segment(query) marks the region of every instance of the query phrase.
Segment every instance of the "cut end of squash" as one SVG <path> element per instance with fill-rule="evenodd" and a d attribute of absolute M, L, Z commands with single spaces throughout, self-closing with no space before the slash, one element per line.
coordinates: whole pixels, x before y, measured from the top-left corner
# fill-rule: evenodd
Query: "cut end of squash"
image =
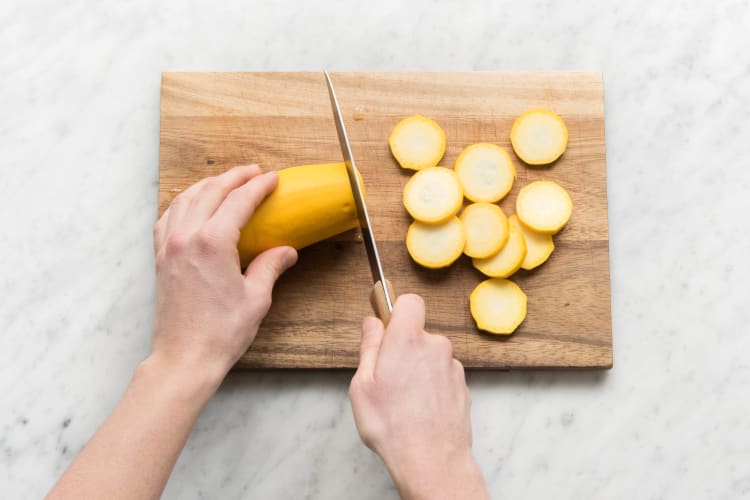
<path fill-rule="evenodd" d="M 507 218 L 499 206 L 491 203 L 474 203 L 467 206 L 462 212 L 460 217 L 466 237 L 464 252 L 468 257 L 485 258 L 495 254 L 506 244 L 509 236 L 508 222 Z"/>
<path fill-rule="evenodd" d="M 545 165 L 556 161 L 564 152 L 567 146 L 568 136 L 568 130 L 561 117 L 554 112 L 544 109 L 526 111 L 516 119 L 510 133 L 510 138 L 513 149 L 520 159 L 530 165 Z"/>
<path fill-rule="evenodd" d="M 511 190 L 516 174 L 511 158 L 505 150 L 494 144 L 488 143 L 479 143 L 466 147 L 460 154 L 455 163 L 454 169 L 458 175 L 466 197 L 473 202 L 496 202 L 500 200 Z"/>
<path fill-rule="evenodd" d="M 413 222 L 408 229 L 406 240 L 407 249 L 413 260 L 421 266 L 433 269 L 447 267 L 458 259 L 463 252 L 465 241 L 463 225 L 457 217 L 453 217 L 442 224 L 427 224 L 417 221 Z"/>
<path fill-rule="evenodd" d="M 572 201 L 566 190 L 556 183 L 551 181 L 535 181 L 521 189 L 516 200 L 516 212 L 521 222 L 534 231 L 542 233 L 553 234 L 563 228 L 570 218 L 572 211 Z"/>
<path fill-rule="evenodd" d="M 389 143 L 391 152 L 402 168 L 414 170 L 418 170 L 436 166 L 444 155 L 446 147 L 446 135 L 442 128 L 433 120 L 421 115 L 413 115 L 402 120 L 395 126 L 389 137 Z"/>
<path fill-rule="evenodd" d="M 527 316 L 527 296 L 515 283 L 506 279 L 492 278 L 479 284 L 470 295 L 470 307 L 472 315 L 479 329 L 490 333 L 508 335 L 514 332 Z"/>
<path fill-rule="evenodd" d="M 521 269 L 531 270 L 546 262 L 553 251 L 555 247 L 554 242 L 550 234 L 537 233 L 522 224 L 519 220 L 516 213 L 509 218 L 509 223 L 519 229 L 524 238 L 527 248 L 527 252 L 521 265 Z"/>
<path fill-rule="evenodd" d="M 487 258 L 480 259 L 474 257 L 473 262 L 474 267 L 487 276 L 497 278 L 507 278 L 516 272 L 521 266 L 527 253 L 526 243 L 520 229 L 515 224 L 509 224 L 509 234 L 508 241 L 499 252 Z"/>
<path fill-rule="evenodd" d="M 407 183 L 404 188 L 403 201 L 405 208 L 414 219 L 426 223 L 439 223 L 448 219 L 456 214 L 462 205 L 463 197 L 463 192 L 455 172 L 447 168 L 441 167 L 432 167 L 417 172 Z"/>

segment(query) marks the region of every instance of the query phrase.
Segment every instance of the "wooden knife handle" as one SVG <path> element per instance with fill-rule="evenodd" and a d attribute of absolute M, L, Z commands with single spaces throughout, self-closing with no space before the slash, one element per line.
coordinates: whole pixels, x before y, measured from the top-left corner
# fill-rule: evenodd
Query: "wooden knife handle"
<path fill-rule="evenodd" d="M 383 287 L 382 282 L 378 280 L 374 285 L 370 295 L 370 300 L 373 310 L 378 318 L 383 322 L 384 326 L 387 326 L 390 319 L 391 313 L 388 308 Z M 390 299 L 394 302 L 396 297 L 394 293 L 393 287 L 389 280 L 385 280 Z"/>

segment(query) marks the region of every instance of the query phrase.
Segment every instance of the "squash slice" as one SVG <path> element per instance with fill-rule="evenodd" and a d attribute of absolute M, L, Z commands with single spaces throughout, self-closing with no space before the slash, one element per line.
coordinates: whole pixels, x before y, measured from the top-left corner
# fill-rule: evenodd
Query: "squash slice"
<path fill-rule="evenodd" d="M 509 234 L 508 241 L 499 252 L 487 258 L 480 259 L 474 257 L 473 262 L 474 267 L 487 276 L 497 278 L 507 278 L 517 271 L 521 266 L 527 253 L 527 247 L 523 235 L 517 225 L 509 223 Z"/>
<path fill-rule="evenodd" d="M 509 235 L 508 220 L 499 206 L 491 203 L 474 203 L 465 207 L 460 216 L 466 236 L 466 243 L 463 251 L 468 257 L 481 258 L 489 257 L 500 251 L 507 242 Z"/>
<path fill-rule="evenodd" d="M 561 117 L 554 112 L 544 109 L 536 109 L 525 112 L 516 119 L 511 129 L 510 138 L 513 149 L 519 158 L 529 165 L 545 165 L 556 161 L 564 152 L 567 146 L 568 136 L 568 130 Z"/>
<path fill-rule="evenodd" d="M 511 189 L 516 176 L 516 172 L 510 157 L 506 151 L 495 144 L 485 143 L 478 143 L 467 147 L 462 151 L 456 160 L 454 168 L 461 182 L 466 198 L 474 202 L 488 202 L 493 203 L 502 199 Z"/>
<path fill-rule="evenodd" d="M 441 167 L 432 167 L 417 172 L 404 186 L 403 201 L 405 208 L 414 219 L 426 223 L 440 223 L 454 216 L 461 207 L 463 199 L 463 192 L 455 172 L 447 168 Z"/>
<path fill-rule="evenodd" d="M 491 333 L 507 335 L 513 333 L 526 317 L 527 309 L 527 296 L 515 283 L 506 279 L 492 278 L 479 284 L 470 295 L 470 309 L 478 328 Z"/>
<path fill-rule="evenodd" d="M 572 214 L 572 201 L 566 190 L 556 183 L 551 181 L 536 181 L 521 188 L 516 201 L 516 212 L 521 222 L 534 231 L 541 233 L 554 234 L 564 227 Z"/>
<path fill-rule="evenodd" d="M 407 249 L 413 260 L 421 266 L 433 269 L 446 267 L 453 263 L 462 254 L 465 241 L 463 225 L 457 217 L 453 217 L 441 224 L 427 224 L 417 221 L 413 222 L 408 229 L 406 240 Z"/>
<path fill-rule="evenodd" d="M 516 226 L 522 232 L 527 248 L 527 253 L 521 265 L 521 269 L 531 270 L 544 263 L 549 257 L 555 248 L 553 240 L 551 235 L 547 234 L 538 233 L 524 226 L 518 219 L 517 215 L 513 214 L 509 219 L 509 223 Z"/>
<path fill-rule="evenodd" d="M 402 168 L 413 170 L 418 170 L 436 166 L 444 155 L 446 147 L 446 134 L 434 120 L 421 115 L 414 115 L 400 121 L 394 128 L 390 134 L 389 141 L 391 152 Z"/>

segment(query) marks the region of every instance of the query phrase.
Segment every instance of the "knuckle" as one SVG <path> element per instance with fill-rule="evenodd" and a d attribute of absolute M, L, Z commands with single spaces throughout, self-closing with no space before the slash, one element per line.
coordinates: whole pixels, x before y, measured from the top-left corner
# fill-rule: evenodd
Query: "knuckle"
<path fill-rule="evenodd" d="M 280 263 L 277 261 L 266 263 L 266 267 L 268 275 L 273 278 L 274 281 L 277 280 L 281 273 Z"/>
<path fill-rule="evenodd" d="M 424 301 L 422 297 L 416 294 L 406 294 L 399 297 L 397 301 L 402 301 L 410 303 L 414 306 L 419 306 L 424 307 Z"/>
<path fill-rule="evenodd" d="M 242 200 L 241 195 L 241 191 L 239 194 L 237 190 L 237 189 L 236 189 L 229 192 L 224 199 L 224 203 L 235 204 L 238 202 L 236 201 Z"/>
<path fill-rule="evenodd" d="M 354 401 L 357 401 L 365 397 L 368 391 L 368 382 L 366 378 L 358 371 L 356 371 L 350 383 L 349 388 L 349 398 Z"/>
<path fill-rule="evenodd" d="M 201 251 L 205 253 L 211 253 L 217 249 L 220 245 L 220 240 L 213 230 L 207 227 L 203 227 L 197 234 L 196 238 L 198 246 Z"/>
<path fill-rule="evenodd" d="M 167 240 L 165 249 L 166 256 L 176 256 L 184 254 L 189 244 L 189 240 L 187 236 L 179 232 L 175 232 L 170 235 Z"/>
<path fill-rule="evenodd" d="M 435 347 L 440 354 L 451 357 L 452 359 L 453 350 L 451 341 L 446 337 L 442 335 L 438 334 L 431 334 L 430 338 Z"/>
<path fill-rule="evenodd" d="M 266 294 L 257 300 L 257 306 L 264 311 L 268 311 L 272 305 L 272 299 L 270 295 Z"/>
<path fill-rule="evenodd" d="M 223 189 L 223 184 L 221 180 L 217 177 L 209 177 L 203 180 L 203 185 L 200 191 L 207 192 L 218 191 Z"/>
<path fill-rule="evenodd" d="M 183 205 L 187 203 L 189 203 L 189 195 L 186 190 L 181 192 L 175 197 L 171 203 L 172 206 L 175 207 Z"/>
<path fill-rule="evenodd" d="M 269 310 L 272 304 L 272 298 L 270 293 L 265 290 L 258 287 L 251 290 L 251 299 L 254 309 L 259 312 L 263 314 Z"/>
<path fill-rule="evenodd" d="M 421 331 L 412 328 L 396 329 L 390 323 L 386 329 L 386 335 L 390 336 L 394 335 L 398 338 L 399 342 L 411 349 L 421 349 L 426 345 L 424 337 L 425 337 L 425 333 Z"/>
<path fill-rule="evenodd" d="M 381 339 L 375 335 L 371 334 L 366 334 L 362 336 L 361 343 L 361 351 L 369 350 L 372 349 L 376 349 L 380 345 Z"/>

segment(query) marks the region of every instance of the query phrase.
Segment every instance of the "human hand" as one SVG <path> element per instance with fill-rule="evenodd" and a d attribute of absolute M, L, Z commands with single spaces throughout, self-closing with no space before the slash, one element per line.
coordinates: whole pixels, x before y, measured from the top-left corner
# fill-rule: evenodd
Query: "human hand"
<path fill-rule="evenodd" d="M 453 358 L 451 342 L 445 337 L 424 332 L 425 312 L 423 299 L 416 295 L 402 295 L 395 303 L 387 330 L 377 318 L 369 317 L 363 320 L 359 367 L 350 384 L 350 396 L 356 425 L 363 442 L 383 459 L 403 498 L 487 498 L 486 486 L 471 453 L 472 437 L 470 414 L 470 397 L 461 363 Z"/>
<path fill-rule="evenodd" d="M 274 172 L 262 174 L 256 165 L 234 168 L 223 174 L 201 180 L 178 195 L 154 227 L 154 249 L 156 257 L 156 305 L 152 352 L 151 356 L 208 375 L 216 386 L 227 372 L 252 343 L 262 320 L 270 309 L 272 288 L 279 276 L 296 262 L 297 252 L 291 247 L 280 247 L 269 250 L 257 256 L 242 275 L 237 245 L 241 230 L 256 208 L 276 187 L 279 176 Z"/>

